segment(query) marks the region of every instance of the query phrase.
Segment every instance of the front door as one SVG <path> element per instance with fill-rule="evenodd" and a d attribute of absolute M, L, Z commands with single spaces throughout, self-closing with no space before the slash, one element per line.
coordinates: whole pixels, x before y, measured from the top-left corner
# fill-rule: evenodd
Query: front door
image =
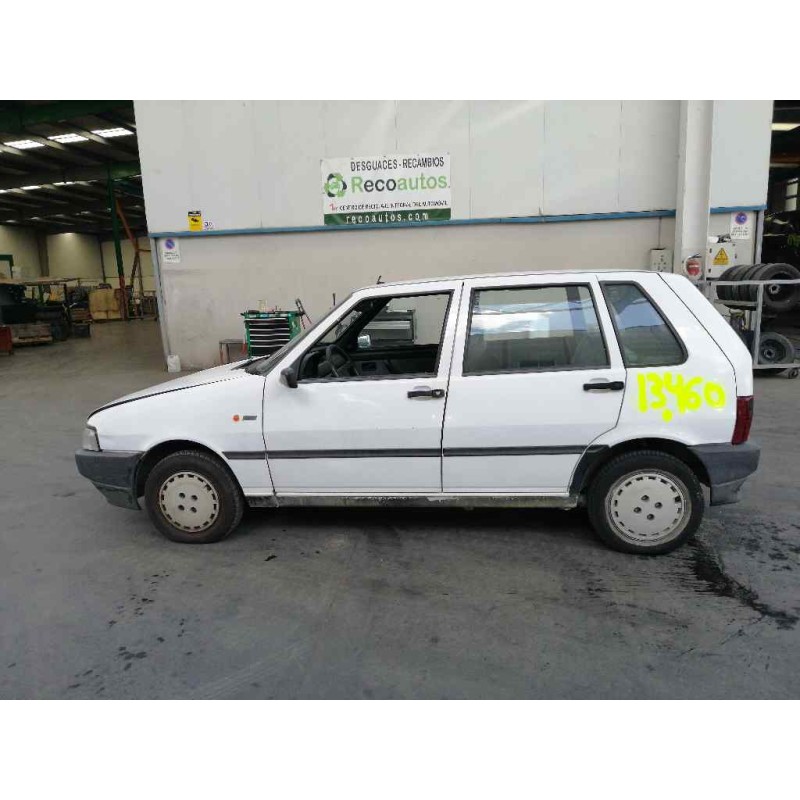
<path fill-rule="evenodd" d="M 443 436 L 443 491 L 455 493 L 567 494 L 571 475 L 580 457 L 593 440 L 616 425 L 620 412 L 626 375 L 609 318 L 595 279 L 587 275 L 544 274 L 506 279 L 499 287 L 496 280 L 475 279 L 466 282 L 456 339 Z"/>
<path fill-rule="evenodd" d="M 290 389 L 274 372 L 267 377 L 264 402 L 264 427 L 269 467 L 276 494 L 425 495 L 441 492 L 441 433 L 461 282 L 447 281 L 431 283 L 425 292 L 403 293 L 400 286 L 375 290 L 346 304 L 335 322 L 293 362 L 298 372 L 298 386 Z"/>

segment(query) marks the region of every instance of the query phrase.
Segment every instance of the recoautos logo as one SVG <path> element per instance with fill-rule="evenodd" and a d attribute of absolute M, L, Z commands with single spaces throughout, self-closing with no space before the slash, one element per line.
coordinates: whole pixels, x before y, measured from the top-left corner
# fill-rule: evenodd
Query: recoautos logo
<path fill-rule="evenodd" d="M 344 196 L 347 188 L 347 185 L 343 177 L 340 173 L 331 173 L 328 176 L 323 188 L 327 195 L 332 198 L 340 198 Z"/>

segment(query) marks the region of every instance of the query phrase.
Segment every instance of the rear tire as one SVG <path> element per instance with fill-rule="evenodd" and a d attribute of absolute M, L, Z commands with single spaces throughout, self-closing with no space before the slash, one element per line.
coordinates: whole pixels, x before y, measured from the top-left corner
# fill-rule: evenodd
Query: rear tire
<path fill-rule="evenodd" d="M 695 473 L 682 461 L 675 457 L 659 451 L 638 450 L 620 455 L 601 468 L 589 487 L 587 507 L 591 523 L 598 536 L 611 548 L 628 553 L 654 555 L 670 552 L 685 543 L 696 531 L 704 514 L 705 503 L 701 485 Z"/>
<path fill-rule="evenodd" d="M 145 485 L 145 505 L 152 523 L 165 537 L 176 542 L 197 544 L 217 542 L 227 537 L 239 525 L 244 509 L 244 500 L 239 485 L 219 460 L 201 451 L 185 450 L 168 455 L 156 464 L 148 475 Z"/>

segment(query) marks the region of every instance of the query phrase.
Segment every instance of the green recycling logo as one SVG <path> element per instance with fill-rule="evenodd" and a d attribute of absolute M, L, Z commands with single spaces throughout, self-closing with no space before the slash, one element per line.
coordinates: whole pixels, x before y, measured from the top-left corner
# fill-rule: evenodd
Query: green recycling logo
<path fill-rule="evenodd" d="M 340 173 L 330 173 L 323 188 L 327 195 L 332 198 L 339 198 L 343 197 L 347 188 L 347 185 Z"/>

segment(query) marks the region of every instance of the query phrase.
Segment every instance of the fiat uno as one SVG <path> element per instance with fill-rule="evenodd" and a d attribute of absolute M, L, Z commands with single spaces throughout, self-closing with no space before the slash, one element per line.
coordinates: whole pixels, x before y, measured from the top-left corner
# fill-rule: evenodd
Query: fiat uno
<path fill-rule="evenodd" d="M 115 505 L 137 510 L 143 503 L 155 527 L 170 540 L 207 544 L 225 538 L 239 523 L 245 506 L 405 505 L 586 508 L 594 530 L 609 546 L 628 553 L 663 554 L 693 536 L 704 514 L 706 486 L 711 506 L 735 502 L 744 481 L 757 467 L 760 450 L 748 441 L 753 409 L 753 374 L 749 351 L 726 321 L 688 280 L 675 274 L 623 271 L 514 273 L 382 284 L 358 290 L 275 354 L 209 369 L 122 397 L 91 413 L 76 460 L 79 470 Z"/>

